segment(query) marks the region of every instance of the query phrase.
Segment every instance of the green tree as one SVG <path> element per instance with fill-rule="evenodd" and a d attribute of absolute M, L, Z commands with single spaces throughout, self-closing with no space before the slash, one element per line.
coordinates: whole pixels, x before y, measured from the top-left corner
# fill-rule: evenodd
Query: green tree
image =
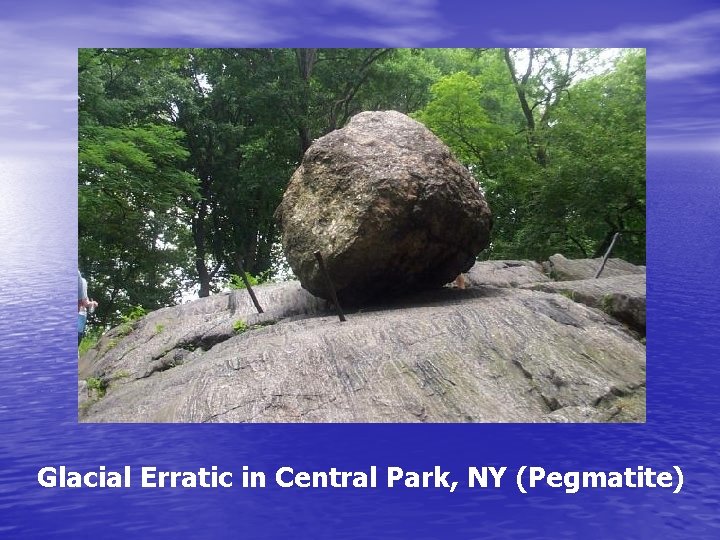
<path fill-rule="evenodd" d="M 95 319 L 102 325 L 112 324 L 133 305 L 154 309 L 177 301 L 187 279 L 187 229 L 182 223 L 188 209 L 183 202 L 196 196 L 196 181 L 183 168 L 188 154 L 183 145 L 183 134 L 162 119 L 164 96 L 157 94 L 159 78 L 163 77 L 156 67 L 162 64 L 161 55 L 155 51 L 137 51 L 131 56 L 124 51 L 86 50 L 79 52 L 80 80 L 79 150 L 79 202 L 79 265 L 89 279 L 91 292 L 101 302 Z M 133 62 L 139 54 L 154 66 Z"/>
<path fill-rule="evenodd" d="M 645 207 L 644 162 L 644 57 L 640 51 L 629 51 L 607 72 L 599 71 L 598 50 L 571 50 L 531 49 L 475 52 L 473 70 L 451 73 L 432 86 L 432 100 L 416 116 L 438 134 L 473 172 L 485 191 L 495 219 L 492 243 L 485 256 L 496 258 L 530 258 L 542 261 L 555 252 L 578 257 L 600 256 L 605 250 L 616 231 L 624 235 L 615 253 L 634 262 L 644 263 Z M 518 62 L 524 58 L 523 72 L 516 72 Z"/>
<path fill-rule="evenodd" d="M 576 248 L 567 253 L 599 258 L 606 251 L 615 233 L 623 234 L 613 254 L 643 264 L 645 255 L 645 59 L 643 51 L 632 50 L 618 58 L 612 71 L 583 80 L 575 85 L 558 109 L 549 144 L 553 149 L 553 166 L 543 177 L 542 188 L 537 197 L 541 204 L 552 204 L 556 214 L 555 228 L 572 241 Z"/>

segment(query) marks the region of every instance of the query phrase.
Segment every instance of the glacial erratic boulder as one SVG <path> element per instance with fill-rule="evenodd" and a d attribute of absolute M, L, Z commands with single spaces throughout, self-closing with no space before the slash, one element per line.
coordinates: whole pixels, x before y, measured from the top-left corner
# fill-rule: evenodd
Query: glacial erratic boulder
<path fill-rule="evenodd" d="M 420 123 L 396 111 L 359 113 L 346 126 L 316 140 L 308 150 L 291 180 L 276 214 L 281 225 L 283 248 L 291 267 L 305 289 L 318 297 L 328 298 L 328 292 L 314 256 L 315 250 L 321 253 L 341 301 L 357 304 L 373 299 L 441 286 L 472 266 L 478 253 L 488 245 L 492 222 L 490 210 L 476 182 L 467 169 L 453 157 L 448 147 Z"/>

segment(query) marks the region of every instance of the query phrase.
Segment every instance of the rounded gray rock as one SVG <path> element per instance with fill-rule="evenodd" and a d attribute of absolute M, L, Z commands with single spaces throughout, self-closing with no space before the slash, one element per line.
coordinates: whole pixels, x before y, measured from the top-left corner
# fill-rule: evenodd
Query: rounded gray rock
<path fill-rule="evenodd" d="M 283 248 L 291 267 L 305 289 L 322 298 L 330 298 L 314 256 L 315 250 L 321 253 L 341 301 L 356 304 L 377 298 L 442 286 L 472 266 L 478 253 L 488 245 L 492 223 L 490 210 L 476 182 L 468 170 L 453 157 L 448 147 L 420 123 L 398 111 L 363 112 L 353 117 L 347 126 L 316 140 L 306 152 L 300 166 L 293 175 L 276 214 L 281 226 Z"/>

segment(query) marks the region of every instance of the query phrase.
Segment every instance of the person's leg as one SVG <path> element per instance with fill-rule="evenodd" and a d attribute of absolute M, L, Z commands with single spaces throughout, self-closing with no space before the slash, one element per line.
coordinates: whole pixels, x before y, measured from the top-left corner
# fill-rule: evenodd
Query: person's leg
<path fill-rule="evenodd" d="M 79 312 L 78 317 L 78 326 L 77 330 L 78 334 L 78 346 L 79 346 L 84 334 L 87 317 L 87 315 Z"/>

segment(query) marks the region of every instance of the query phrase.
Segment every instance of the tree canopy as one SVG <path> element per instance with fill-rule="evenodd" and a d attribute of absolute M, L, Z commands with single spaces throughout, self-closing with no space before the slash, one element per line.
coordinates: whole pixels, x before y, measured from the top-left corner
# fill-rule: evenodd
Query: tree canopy
<path fill-rule="evenodd" d="M 601 256 L 616 232 L 623 234 L 613 254 L 642 265 L 645 255 L 645 58 L 643 50 L 557 49 L 80 49 L 79 54 L 79 264 L 100 304 L 97 319 L 100 326 L 115 324 L 136 305 L 148 310 L 175 303 L 192 291 L 206 297 L 238 273 L 238 259 L 252 275 L 270 275 L 283 265 L 273 213 L 295 168 L 313 140 L 344 125 L 351 116 L 364 110 L 399 110 L 426 124 L 474 174 L 489 202 L 495 221 L 491 246 L 482 257 L 545 259 L 557 251 L 569 257 Z"/>

